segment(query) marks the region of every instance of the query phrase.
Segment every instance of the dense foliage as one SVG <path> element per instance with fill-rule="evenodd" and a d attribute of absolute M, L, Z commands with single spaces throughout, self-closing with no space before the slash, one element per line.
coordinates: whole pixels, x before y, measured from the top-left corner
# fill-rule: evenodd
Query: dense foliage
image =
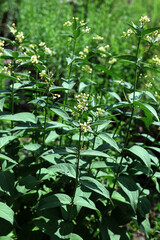
<path fill-rule="evenodd" d="M 80 20 L 78 17 L 70 17 L 64 23 L 61 19 L 57 24 L 62 26 L 55 31 L 55 35 L 49 34 L 45 35 L 46 28 L 36 32 L 44 34 L 32 36 L 31 24 L 23 25 L 27 34 L 23 33 L 14 23 L 9 26 L 7 36 L 0 37 L 0 88 L 0 227 L 0 240 L 6 240 L 15 239 L 19 240 L 46 239 L 56 240 L 60 239 L 81 240 L 93 239 L 102 240 L 127 240 L 132 239 L 132 228 L 140 229 L 147 239 L 159 239 L 158 220 L 154 230 L 150 230 L 150 211 L 155 195 L 160 192 L 159 185 L 160 172 L 159 159 L 159 130 L 160 126 L 159 115 L 159 84 L 158 80 L 160 61 L 158 54 L 160 38 L 159 27 L 152 27 L 149 18 L 144 15 L 138 20 L 129 23 L 129 29 L 121 31 L 115 43 L 107 41 L 107 33 L 101 36 L 93 22 L 93 29 L 90 22 L 85 21 L 89 13 L 87 6 L 81 5 L 85 8 Z M 77 4 L 73 5 L 75 10 L 70 12 L 65 9 L 69 16 L 79 9 Z M 23 12 L 32 13 L 26 7 L 18 10 Z M 116 49 L 119 40 L 120 55 Z M 52 5 L 43 4 L 44 12 L 47 7 Z M 49 19 L 45 26 L 51 28 Z M 20 4 L 26 4 L 30 1 L 23 0 Z M 158 211 L 158 204 L 154 211 Z M 54 38 L 55 44 L 51 45 Z M 108 4 L 108 0 L 103 3 Z"/>

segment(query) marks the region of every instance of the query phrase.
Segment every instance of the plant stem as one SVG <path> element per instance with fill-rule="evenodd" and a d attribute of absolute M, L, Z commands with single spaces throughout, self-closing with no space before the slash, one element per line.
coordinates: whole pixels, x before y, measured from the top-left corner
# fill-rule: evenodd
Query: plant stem
<path fill-rule="evenodd" d="M 45 145 L 45 141 L 46 129 L 47 111 L 48 104 L 49 94 L 49 84 L 47 87 L 47 96 L 45 108 L 44 119 L 43 131 L 42 142 L 42 153 L 43 153 Z M 39 176 L 39 180 L 40 178 L 42 164 L 42 159 L 40 159 L 40 163 Z"/>
<path fill-rule="evenodd" d="M 119 176 L 124 156 L 124 151 L 128 144 L 129 134 L 130 130 L 133 117 L 135 107 L 134 109 L 135 94 L 137 85 L 137 83 L 139 78 L 138 67 L 138 61 L 139 49 L 141 40 L 141 36 L 138 36 L 138 42 L 136 54 L 137 62 L 136 62 L 135 79 L 133 93 L 133 97 L 132 108 L 130 120 L 128 126 L 126 135 L 123 148 L 122 149 L 121 154 L 122 154 L 118 168 L 118 169 L 115 175 L 114 182 L 113 186 L 111 190 L 110 197 L 111 199 L 113 192 L 114 192 L 117 180 L 118 175 Z M 108 207 L 110 202 L 111 201 L 108 201 L 107 206 Z"/>

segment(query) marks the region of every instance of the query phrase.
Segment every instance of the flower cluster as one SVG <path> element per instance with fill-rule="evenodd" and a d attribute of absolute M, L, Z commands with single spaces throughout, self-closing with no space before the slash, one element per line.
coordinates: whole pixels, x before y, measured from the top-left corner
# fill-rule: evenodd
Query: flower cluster
<path fill-rule="evenodd" d="M 43 71 L 39 73 L 40 78 L 43 79 L 46 75 L 46 70 L 41 70 Z"/>
<path fill-rule="evenodd" d="M 92 69 L 89 65 L 86 65 L 82 66 L 82 71 L 89 72 L 87 73 L 92 73 Z"/>
<path fill-rule="evenodd" d="M 78 105 L 76 106 L 73 107 L 79 111 L 87 111 L 88 109 L 88 101 L 87 103 L 89 96 L 89 94 L 81 93 L 81 94 L 76 96 L 77 102 L 78 100 Z"/>
<path fill-rule="evenodd" d="M 96 114 L 98 118 L 99 117 L 102 115 L 104 114 L 102 113 L 106 112 L 102 109 L 100 108 L 97 108 Z"/>
<path fill-rule="evenodd" d="M 12 27 L 10 27 L 10 32 L 14 35 L 17 31 L 16 27 L 15 26 L 15 22 L 14 24 L 13 22 Z"/>
<path fill-rule="evenodd" d="M 80 51 L 79 54 L 81 58 L 86 58 L 88 56 L 86 54 L 90 53 L 89 52 L 89 46 L 87 46 L 82 50 L 84 51 Z"/>
<path fill-rule="evenodd" d="M 53 94 L 53 99 L 56 99 L 61 97 L 61 95 L 59 94 Z"/>
<path fill-rule="evenodd" d="M 85 29 L 82 29 L 82 32 L 87 33 L 89 33 L 91 29 L 91 27 L 90 29 L 87 25 Z"/>
<path fill-rule="evenodd" d="M 109 47 L 109 45 L 105 45 L 107 46 L 102 46 L 97 49 L 100 51 L 105 52 Z"/>
<path fill-rule="evenodd" d="M 100 41 L 104 39 L 104 38 L 98 35 L 95 36 L 91 39 L 96 40 Z"/>
<path fill-rule="evenodd" d="M 157 92 L 157 90 L 154 95 L 156 96 L 154 97 L 160 98 L 160 96 Z"/>
<path fill-rule="evenodd" d="M 135 33 L 132 29 L 129 28 L 127 31 L 128 32 L 123 32 L 123 36 L 122 34 L 121 38 L 127 39 L 126 38 Z"/>
<path fill-rule="evenodd" d="M 0 56 L 2 56 L 4 51 L 4 41 L 0 40 Z"/>
<path fill-rule="evenodd" d="M 106 51 L 110 46 L 108 45 L 104 46 L 102 46 L 98 47 L 98 50 L 105 53 Z M 105 57 L 105 54 L 101 54 L 102 57 Z"/>
<path fill-rule="evenodd" d="M 80 124 L 81 131 L 85 133 L 92 130 L 90 125 L 90 121 L 88 120 L 87 122 L 81 123 Z"/>
<path fill-rule="evenodd" d="M 150 21 L 150 17 L 149 19 L 147 16 L 142 17 L 141 15 L 141 18 L 139 20 L 142 24 L 147 23 L 151 22 Z"/>
<path fill-rule="evenodd" d="M 145 36 L 145 38 L 148 42 L 153 43 L 160 41 L 160 33 L 159 35 L 158 30 L 155 31 L 150 34 Z"/>
<path fill-rule="evenodd" d="M 54 53 L 54 51 L 53 51 L 49 48 L 46 46 L 45 42 L 41 42 L 40 41 L 39 46 L 44 48 L 44 52 L 48 54 L 49 55 L 53 55 Z"/>
<path fill-rule="evenodd" d="M 0 68 L 0 73 L 2 73 L 2 72 L 10 76 L 11 75 L 11 71 L 9 67 L 5 66 L 1 69 Z"/>
<path fill-rule="evenodd" d="M 68 27 L 72 26 L 73 22 L 68 21 L 64 23 L 63 26 L 67 26 Z"/>
<path fill-rule="evenodd" d="M 38 59 L 40 56 L 33 55 L 32 57 L 31 55 L 31 61 L 34 65 L 35 62 L 37 64 L 38 63 Z"/>
<path fill-rule="evenodd" d="M 160 60 L 156 54 L 152 59 L 153 60 L 153 64 L 154 63 L 159 66 L 160 66 Z"/>
<path fill-rule="evenodd" d="M 18 32 L 18 34 L 16 36 L 16 42 L 17 40 L 20 44 L 24 38 L 23 32 Z"/>
<path fill-rule="evenodd" d="M 148 88 L 151 88 L 152 87 L 152 83 L 150 82 L 148 82 L 144 85 Z"/>
<path fill-rule="evenodd" d="M 117 60 L 118 59 L 114 58 L 113 59 L 108 61 L 109 64 L 113 64 L 117 62 Z"/>

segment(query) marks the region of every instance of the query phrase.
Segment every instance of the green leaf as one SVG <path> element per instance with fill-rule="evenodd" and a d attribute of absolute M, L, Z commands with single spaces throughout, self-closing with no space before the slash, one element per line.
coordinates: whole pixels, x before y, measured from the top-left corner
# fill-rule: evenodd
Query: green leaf
<path fill-rule="evenodd" d="M 139 190 L 135 182 L 130 176 L 122 175 L 118 177 L 118 180 L 117 178 L 119 184 L 124 192 L 128 197 L 130 201 L 130 203 L 135 213 L 136 211 L 138 202 L 139 194 Z"/>
<path fill-rule="evenodd" d="M 28 122 L 37 123 L 37 120 L 34 114 L 27 112 L 20 112 L 22 113 L 10 114 L 6 114 L 0 115 L 0 120 L 4 120 L 17 121 Z"/>
<path fill-rule="evenodd" d="M 130 55 L 119 55 L 121 56 L 116 56 L 116 58 L 121 59 L 128 60 L 132 61 L 137 62 L 137 57 Z"/>
<path fill-rule="evenodd" d="M 35 190 L 39 182 L 34 176 L 30 175 L 26 176 L 19 180 L 16 187 L 17 191 L 23 193 L 23 194 L 30 190 Z"/>
<path fill-rule="evenodd" d="M 120 240 L 123 232 L 123 228 L 118 226 L 118 224 L 115 218 L 111 216 L 103 216 L 102 220 L 100 224 L 100 232 L 102 236 L 102 240 Z"/>
<path fill-rule="evenodd" d="M 103 71 L 109 75 L 113 77 L 117 77 L 121 79 L 122 79 L 122 77 L 116 73 L 101 65 L 97 65 L 96 64 L 95 69 Z"/>
<path fill-rule="evenodd" d="M 75 196 L 74 200 L 74 204 L 80 206 L 95 210 L 97 210 L 96 206 L 95 206 L 94 202 L 87 198 L 83 196 Z"/>
<path fill-rule="evenodd" d="M 111 157 L 105 153 L 103 153 L 103 152 L 90 149 L 86 150 L 84 150 L 80 151 L 80 155 L 83 156 L 93 156 L 104 157 L 106 158 Z"/>
<path fill-rule="evenodd" d="M 106 198 L 110 198 L 110 196 L 109 191 L 105 188 L 103 184 L 99 182 L 95 179 L 91 177 L 84 176 L 80 178 L 80 183 L 86 187 L 87 188 L 97 193 L 98 193 Z"/>
<path fill-rule="evenodd" d="M 12 240 L 14 239 L 6 236 L 2 236 L 1 238 L 0 236 L 0 240 Z"/>
<path fill-rule="evenodd" d="M 119 152 L 120 152 L 120 150 L 115 140 L 112 138 L 106 133 L 102 133 L 97 136 L 107 143 L 112 147 Z"/>
<path fill-rule="evenodd" d="M 65 128 L 69 130 L 74 129 L 69 125 L 67 125 L 59 122 L 53 121 L 52 122 L 48 122 L 46 125 L 46 130 L 49 130 L 59 128 Z"/>
<path fill-rule="evenodd" d="M 38 205 L 38 209 L 39 211 L 52 208 L 58 207 L 64 205 L 70 204 L 71 203 L 71 199 L 68 195 L 59 193 L 60 194 L 55 194 L 44 198 L 40 200 L 39 204 Z"/>
<path fill-rule="evenodd" d="M 160 29 L 160 27 L 153 27 L 155 28 L 150 28 L 142 31 L 141 35 L 142 34 L 143 37 L 145 35 L 153 32 Z"/>
<path fill-rule="evenodd" d="M 49 91 L 53 92 L 60 91 L 70 90 L 69 89 L 61 86 L 55 86 L 55 85 L 51 87 L 50 86 Z"/>
<path fill-rule="evenodd" d="M 112 92 L 108 91 L 109 94 L 115 98 L 120 102 L 121 102 L 121 98 L 120 97 L 116 92 Z"/>
<path fill-rule="evenodd" d="M 0 40 L 10 43 L 12 46 L 13 43 L 14 42 L 9 39 L 4 37 L 0 37 Z"/>
<path fill-rule="evenodd" d="M 3 111 L 4 101 L 5 103 L 5 97 L 0 97 L 0 111 Z"/>
<path fill-rule="evenodd" d="M 6 145 L 10 142 L 14 140 L 15 139 L 17 138 L 14 136 L 4 136 L 6 137 L 1 137 L 0 140 L 0 148 L 4 147 Z"/>
<path fill-rule="evenodd" d="M 39 153 L 41 152 L 41 145 L 39 144 L 28 144 L 23 146 L 25 150 L 33 152 L 38 154 Z"/>
<path fill-rule="evenodd" d="M 154 96 L 151 92 L 147 91 L 142 91 L 142 93 L 143 93 L 150 98 L 156 102 L 157 102 L 156 98 Z"/>
<path fill-rule="evenodd" d="M 77 28 L 77 29 L 73 31 L 73 35 L 75 39 L 79 37 L 80 35 L 80 28 Z"/>
<path fill-rule="evenodd" d="M 18 163 L 9 157 L 4 155 L 5 154 L 0 154 L 0 159 L 4 160 L 8 160 L 6 161 L 10 162 L 14 164 L 16 164 Z"/>
<path fill-rule="evenodd" d="M 12 172 L 8 171 L 0 171 L 0 190 L 6 193 L 10 196 L 14 194 L 14 174 Z"/>
<path fill-rule="evenodd" d="M 80 236 L 74 233 L 71 233 L 70 240 L 83 240 Z M 6 238 L 6 240 L 7 240 L 7 239 Z"/>
<path fill-rule="evenodd" d="M 70 119 L 69 115 L 65 112 L 67 111 L 64 111 L 64 110 L 57 107 L 53 107 L 49 109 L 54 112 L 56 114 L 61 117 L 66 121 L 69 121 Z"/>
<path fill-rule="evenodd" d="M 143 148 L 137 145 L 132 146 L 131 148 L 127 149 L 127 153 L 131 155 L 133 157 L 140 160 L 141 161 L 148 167 L 149 170 L 151 166 L 151 160 L 150 156 L 147 151 Z"/>
<path fill-rule="evenodd" d="M 1 72 L 0 75 L 1 78 L 13 80 L 17 81 L 17 78 L 16 78 L 5 73 Z"/>
<path fill-rule="evenodd" d="M 76 177 L 76 168 L 73 164 L 67 163 L 59 163 L 61 164 L 57 164 L 48 168 L 49 173 L 59 172 L 60 173 L 67 176 L 74 178 Z"/>
<path fill-rule="evenodd" d="M 4 203 L 2 202 L 0 202 L 0 218 L 2 218 L 9 222 L 13 225 L 14 219 L 14 214 L 13 210 Z"/>
<path fill-rule="evenodd" d="M 131 106 L 131 103 L 130 103 L 123 101 L 124 102 L 120 102 L 110 105 L 111 106 L 107 107 L 107 110 L 111 110 L 117 108 L 127 107 Z"/>
<path fill-rule="evenodd" d="M 12 55 L 14 59 L 17 59 L 19 55 L 19 52 L 14 51 L 13 53 L 12 51 Z"/>
<path fill-rule="evenodd" d="M 139 101 L 134 101 L 134 105 L 137 106 L 138 106 L 146 113 L 147 117 L 149 113 L 150 114 L 154 115 L 157 120 L 159 121 L 159 118 L 156 111 L 151 105 L 145 103 L 137 102 Z"/>
<path fill-rule="evenodd" d="M 145 234 L 147 237 L 148 238 L 149 238 L 150 228 L 150 223 L 148 217 L 141 223 L 140 228 Z"/>

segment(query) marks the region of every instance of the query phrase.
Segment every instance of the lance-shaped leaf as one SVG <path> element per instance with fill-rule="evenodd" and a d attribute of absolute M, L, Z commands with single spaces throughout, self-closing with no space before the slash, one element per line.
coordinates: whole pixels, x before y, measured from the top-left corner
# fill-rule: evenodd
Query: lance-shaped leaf
<path fill-rule="evenodd" d="M 37 123 L 37 120 L 34 114 L 27 112 L 20 112 L 22 113 L 10 114 L 0 115 L 0 120 L 4 120 L 17 121 L 28 122 Z"/>
<path fill-rule="evenodd" d="M 0 171 L 0 190 L 6 193 L 10 196 L 14 194 L 14 176 L 13 172 L 7 171 Z"/>
<path fill-rule="evenodd" d="M 71 233 L 70 239 L 68 240 L 83 240 L 80 236 L 74 233 Z"/>
<path fill-rule="evenodd" d="M 97 210 L 97 209 L 93 201 L 92 202 L 89 198 L 82 196 L 75 196 L 74 200 L 74 204 L 80 206 L 95 210 Z"/>
<path fill-rule="evenodd" d="M 40 201 L 38 205 L 38 210 L 42 210 L 58 207 L 64 205 L 66 205 L 71 203 L 71 199 L 68 195 L 59 193 L 60 194 L 55 194 L 44 198 L 40 200 Z"/>
<path fill-rule="evenodd" d="M 14 217 L 14 213 L 12 209 L 4 203 L 2 202 L 0 202 L 0 217 L 11 223 L 13 226 Z"/>
<path fill-rule="evenodd" d="M 130 177 L 126 175 L 120 175 L 122 176 L 118 177 L 118 182 L 124 192 L 128 197 L 130 201 L 130 203 L 134 211 L 136 212 L 138 201 L 139 194 L 139 190 L 134 180 Z"/>
<path fill-rule="evenodd" d="M 53 107 L 49 109 L 54 112 L 56 114 L 61 117 L 66 121 L 70 120 L 70 118 L 66 111 L 64 111 L 64 110 L 57 107 Z"/>
<path fill-rule="evenodd" d="M 138 159 L 144 163 L 148 168 L 149 170 L 151 166 L 151 159 L 149 154 L 145 149 L 140 146 L 136 145 L 133 146 L 125 151 L 131 156 L 137 159 Z"/>
<path fill-rule="evenodd" d="M 1 148 L 6 145 L 10 142 L 14 140 L 15 139 L 17 138 L 14 136 L 4 136 L 6 137 L 1 137 L 0 140 L 0 148 Z"/>
<path fill-rule="evenodd" d="M 153 32 L 160 29 L 160 27 L 156 27 L 154 28 L 150 28 L 142 31 L 141 35 L 144 36 L 145 35 Z"/>
<path fill-rule="evenodd" d="M 96 64 L 95 69 L 103 71 L 109 75 L 115 77 L 117 77 L 121 79 L 123 78 L 118 74 L 101 65 L 97 65 Z"/>
<path fill-rule="evenodd" d="M 159 121 L 159 118 L 156 111 L 151 105 L 144 103 L 142 103 L 138 101 L 134 101 L 134 105 L 139 106 L 141 110 L 142 109 L 148 117 L 148 115 L 152 115 L 156 117 L 155 118 Z"/>
<path fill-rule="evenodd" d="M 100 134 L 97 136 L 107 143 L 112 147 L 118 151 L 119 153 L 120 151 L 120 150 L 115 140 L 108 135 L 109 134 L 104 133 Z"/>
<path fill-rule="evenodd" d="M 16 164 L 18 163 L 9 157 L 3 154 L 0 154 L 0 159 L 4 160 L 8 160 L 6 161 L 10 162 L 14 164 Z"/>
<path fill-rule="evenodd" d="M 58 172 L 64 175 L 74 178 L 76 177 L 76 168 L 73 164 L 65 163 L 59 163 L 61 164 L 57 164 L 48 168 L 49 173 L 53 173 Z"/>
<path fill-rule="evenodd" d="M 4 101 L 5 101 L 5 97 L 0 97 L 0 111 L 3 111 Z"/>
<path fill-rule="evenodd" d="M 98 193 L 106 198 L 110 198 L 110 196 L 109 192 L 104 186 L 104 185 L 95 179 L 91 177 L 84 176 L 80 178 L 80 183 L 86 187 L 87 188 L 97 193 Z"/>
<path fill-rule="evenodd" d="M 89 149 L 87 150 L 82 150 L 80 153 L 81 156 L 95 156 L 108 158 L 110 156 L 108 155 L 107 154 L 100 151 Z"/>

